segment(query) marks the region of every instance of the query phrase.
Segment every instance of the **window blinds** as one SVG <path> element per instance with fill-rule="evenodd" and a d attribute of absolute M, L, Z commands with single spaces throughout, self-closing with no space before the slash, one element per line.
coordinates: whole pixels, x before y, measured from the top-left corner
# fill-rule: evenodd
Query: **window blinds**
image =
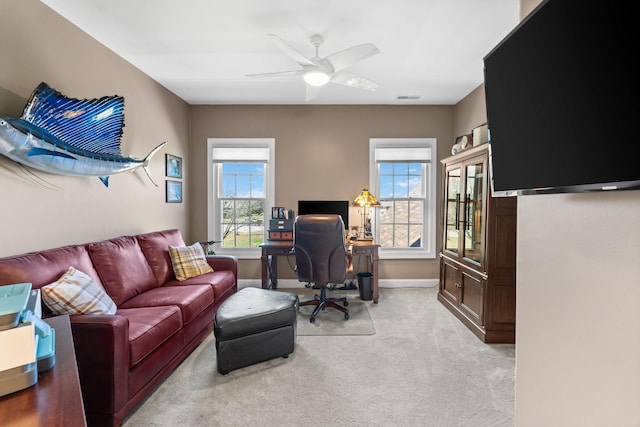
<path fill-rule="evenodd" d="M 269 147 L 212 147 L 212 160 L 214 163 L 237 162 L 242 162 L 246 163 L 251 162 L 269 163 Z"/>
<path fill-rule="evenodd" d="M 427 162 L 431 161 L 431 147 L 383 147 L 375 149 L 375 160 L 377 163 L 384 162 L 405 162 L 410 161 Z"/>

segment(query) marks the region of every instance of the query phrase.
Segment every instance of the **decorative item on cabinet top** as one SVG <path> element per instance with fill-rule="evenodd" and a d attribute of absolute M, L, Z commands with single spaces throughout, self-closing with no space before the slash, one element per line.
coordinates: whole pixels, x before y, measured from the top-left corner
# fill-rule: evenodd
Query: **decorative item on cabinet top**
<path fill-rule="evenodd" d="M 465 134 L 467 135 L 458 136 L 455 141 L 454 145 L 452 146 L 451 153 L 454 155 L 461 151 L 465 150 L 473 146 L 473 134 Z"/>
<path fill-rule="evenodd" d="M 489 137 L 488 136 L 488 126 L 486 123 L 473 129 L 472 133 L 473 143 L 474 147 L 488 142 Z"/>

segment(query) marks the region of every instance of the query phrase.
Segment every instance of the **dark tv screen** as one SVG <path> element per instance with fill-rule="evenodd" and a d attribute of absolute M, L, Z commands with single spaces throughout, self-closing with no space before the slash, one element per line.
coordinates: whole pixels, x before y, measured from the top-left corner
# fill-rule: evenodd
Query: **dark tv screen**
<path fill-rule="evenodd" d="M 336 214 L 341 215 L 346 229 L 349 229 L 349 201 L 323 200 L 300 200 L 298 203 L 298 215 L 313 214 Z"/>
<path fill-rule="evenodd" d="M 629 189 L 640 188 L 640 170 L 638 166 L 639 142 L 635 134 L 640 117 L 638 113 L 638 70 L 631 64 L 630 57 L 639 51 L 638 37 L 632 34 L 637 14 L 628 6 L 621 7 L 614 3 L 559 0 L 545 0 L 484 58 L 485 89 L 492 187 L 496 195 L 511 195 Z"/>

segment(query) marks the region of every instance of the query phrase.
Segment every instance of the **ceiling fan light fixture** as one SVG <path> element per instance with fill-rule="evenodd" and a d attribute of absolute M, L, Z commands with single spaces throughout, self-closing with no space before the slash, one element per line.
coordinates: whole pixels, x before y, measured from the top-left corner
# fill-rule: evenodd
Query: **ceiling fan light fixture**
<path fill-rule="evenodd" d="M 309 85 L 318 87 L 323 86 L 328 83 L 330 79 L 330 75 L 325 71 L 319 69 L 310 70 L 305 72 L 303 76 L 304 81 Z"/>

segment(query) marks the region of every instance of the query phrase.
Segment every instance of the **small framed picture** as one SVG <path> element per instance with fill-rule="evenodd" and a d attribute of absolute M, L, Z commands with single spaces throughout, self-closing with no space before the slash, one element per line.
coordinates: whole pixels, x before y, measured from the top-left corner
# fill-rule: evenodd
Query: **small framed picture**
<path fill-rule="evenodd" d="M 272 207 L 272 219 L 285 219 L 285 211 L 284 207 Z"/>
<path fill-rule="evenodd" d="M 182 182 L 170 180 L 166 180 L 166 203 L 182 203 Z"/>
<path fill-rule="evenodd" d="M 180 157 L 169 154 L 166 154 L 166 176 L 174 178 L 182 178 L 182 158 Z"/>

